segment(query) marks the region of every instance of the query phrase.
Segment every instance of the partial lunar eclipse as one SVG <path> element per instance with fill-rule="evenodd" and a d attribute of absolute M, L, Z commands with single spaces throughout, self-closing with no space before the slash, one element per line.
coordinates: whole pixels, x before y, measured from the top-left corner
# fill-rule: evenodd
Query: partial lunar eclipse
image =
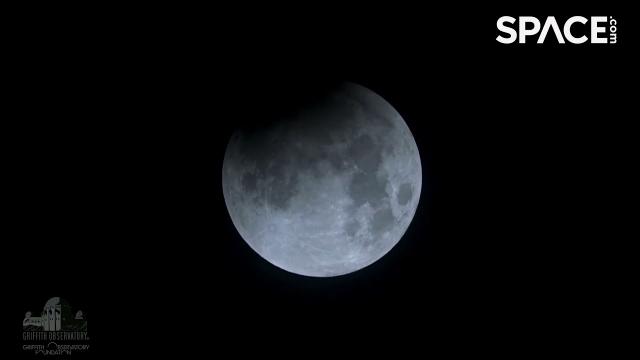
<path fill-rule="evenodd" d="M 421 161 L 416 143 L 403 118 L 387 101 L 367 88 L 351 83 L 344 83 L 298 113 L 258 131 L 237 131 L 232 136 L 226 150 L 222 172 L 223 192 L 228 211 L 237 230 L 250 247 L 270 263 L 292 273 L 317 277 L 330 277 L 354 272 L 377 261 L 395 246 L 408 228 L 417 208 L 422 184 Z"/>

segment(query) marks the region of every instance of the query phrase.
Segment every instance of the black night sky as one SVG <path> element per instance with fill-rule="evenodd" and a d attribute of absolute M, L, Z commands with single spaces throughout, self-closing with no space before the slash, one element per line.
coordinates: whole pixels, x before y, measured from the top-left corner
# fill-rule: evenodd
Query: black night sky
<path fill-rule="evenodd" d="M 581 337 L 609 318 L 596 310 L 620 290 L 622 266 L 609 251 L 614 239 L 606 220 L 626 170 L 624 155 L 630 153 L 629 115 L 623 107 L 629 96 L 631 24 L 623 15 L 606 9 L 566 10 L 562 15 L 615 15 L 620 20 L 618 45 L 525 44 L 502 45 L 495 41 L 498 16 L 531 14 L 507 9 L 474 9 L 454 14 L 452 7 L 368 6 L 278 8 L 262 4 L 263 9 L 243 10 L 172 11 L 151 9 L 116 23 L 88 16 L 78 23 L 57 23 L 55 32 L 25 26 L 16 31 L 7 119 L 13 119 L 4 135 L 9 179 L 9 229 L 2 237 L 13 246 L 2 266 L 6 281 L 8 335 L 2 337 L 22 356 L 21 324 L 25 311 L 38 311 L 49 297 L 60 296 L 86 312 L 93 350 L 83 356 L 164 353 L 216 356 L 224 351 L 302 356 L 319 350 L 335 355 L 343 345 L 349 352 L 371 354 L 390 348 L 428 353 L 437 346 L 455 353 L 485 349 L 528 349 Z M 286 113 L 293 105 L 313 99 L 318 90 L 344 80 L 361 84 L 381 95 L 403 116 L 419 147 L 423 170 L 422 200 L 404 238 L 384 258 L 360 271 L 333 278 L 311 278 L 288 273 L 266 262 L 246 245 L 231 222 L 221 191 L 222 160 L 229 137 L 239 125 L 260 126 Z M 559 12 L 539 10 L 539 19 Z"/>

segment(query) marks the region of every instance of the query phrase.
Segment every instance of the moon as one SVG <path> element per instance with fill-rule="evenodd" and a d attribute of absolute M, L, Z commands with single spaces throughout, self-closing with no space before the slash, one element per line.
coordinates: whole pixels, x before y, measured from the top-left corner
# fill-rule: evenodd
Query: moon
<path fill-rule="evenodd" d="M 240 235 L 253 250 L 273 265 L 292 273 L 315 277 L 329 277 L 347 274 L 363 268 L 379 260 L 397 244 L 409 226 L 418 205 L 422 183 L 422 170 L 418 148 L 410 130 L 401 116 L 387 101 L 369 89 L 353 83 L 342 83 L 303 109 L 259 130 L 238 130 L 233 133 L 226 149 L 222 172 L 222 185 L 225 202 L 231 218 Z"/>

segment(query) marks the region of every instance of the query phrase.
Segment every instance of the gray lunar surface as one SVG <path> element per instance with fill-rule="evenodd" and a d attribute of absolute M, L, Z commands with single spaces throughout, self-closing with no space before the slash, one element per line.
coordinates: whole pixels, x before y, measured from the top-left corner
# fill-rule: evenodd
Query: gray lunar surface
<path fill-rule="evenodd" d="M 418 205 L 422 182 L 421 160 L 415 141 L 404 120 L 388 102 L 367 88 L 351 83 L 345 83 L 315 103 L 287 118 L 259 131 L 237 131 L 232 136 L 226 150 L 222 172 L 224 198 L 233 223 L 248 245 L 271 264 L 293 273 L 317 277 L 327 277 L 351 273 L 375 262 L 391 250 L 407 230 Z"/>

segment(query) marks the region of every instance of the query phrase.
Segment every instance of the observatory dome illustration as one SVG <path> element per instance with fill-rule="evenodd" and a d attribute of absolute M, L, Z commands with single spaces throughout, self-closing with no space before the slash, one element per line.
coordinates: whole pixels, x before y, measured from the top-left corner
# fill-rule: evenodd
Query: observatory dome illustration
<path fill-rule="evenodd" d="M 27 312 L 23 321 L 23 328 L 42 331 L 67 331 L 86 330 L 86 322 L 81 311 L 73 312 L 72 308 L 68 302 L 59 297 L 51 297 L 45 304 L 41 313 L 40 317 L 34 317 L 30 311 Z"/>

